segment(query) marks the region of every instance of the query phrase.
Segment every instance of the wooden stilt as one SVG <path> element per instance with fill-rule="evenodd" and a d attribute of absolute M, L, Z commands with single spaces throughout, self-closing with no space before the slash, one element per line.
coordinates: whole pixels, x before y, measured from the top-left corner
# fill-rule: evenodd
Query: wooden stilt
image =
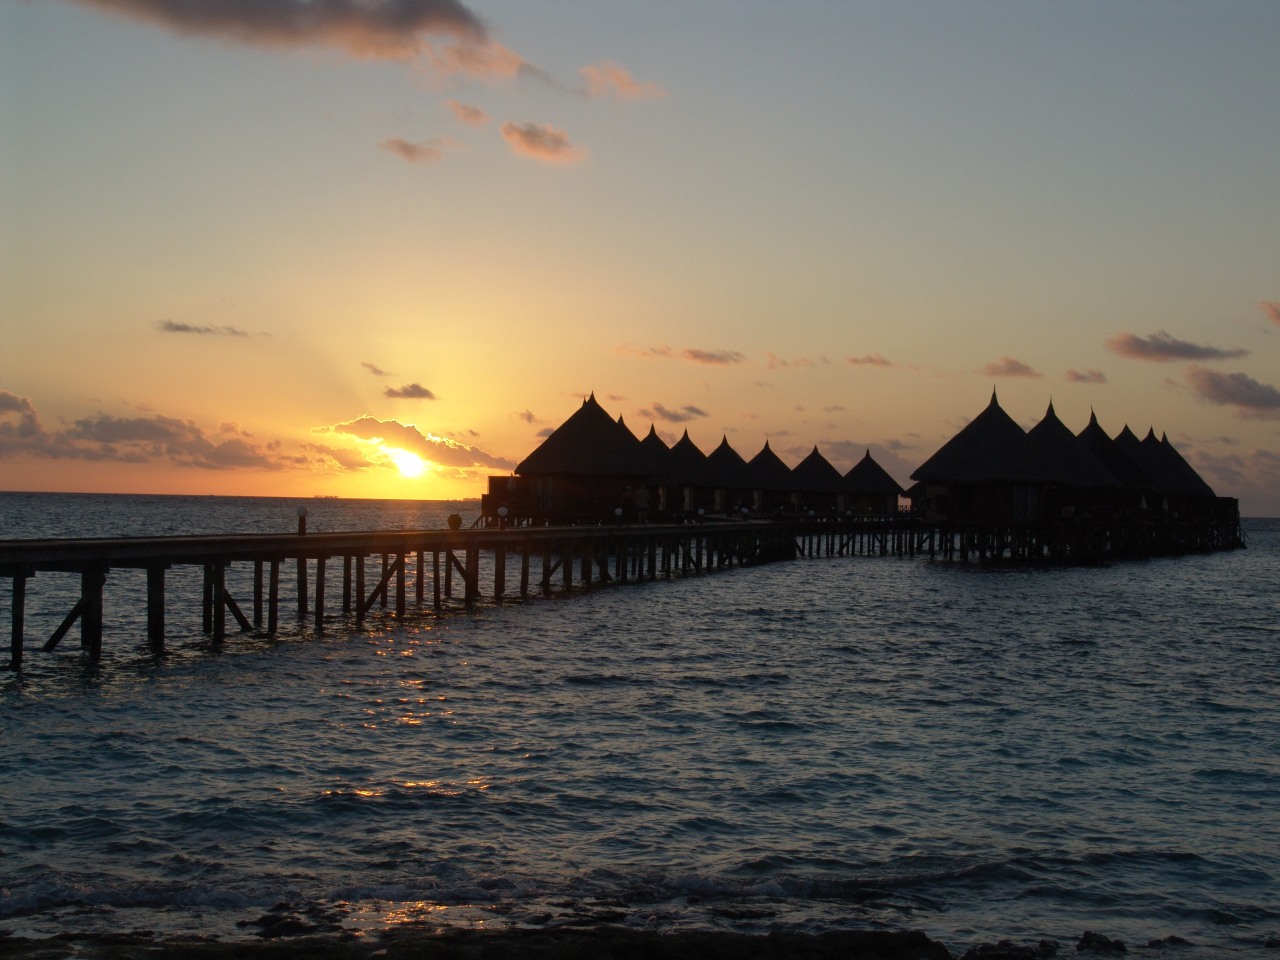
<path fill-rule="evenodd" d="M 326 559 L 324 555 L 316 557 L 314 615 L 314 628 L 317 634 L 323 632 L 324 607 L 325 603 Z"/>
<path fill-rule="evenodd" d="M 263 626 L 264 602 L 264 585 L 263 581 L 264 569 L 264 564 L 262 560 L 254 560 L 253 611 L 253 630 L 260 632 Z"/>
<path fill-rule="evenodd" d="M 297 559 L 297 596 L 298 616 L 299 620 L 305 620 L 308 613 L 308 575 L 306 558 L 300 555 Z"/>
<path fill-rule="evenodd" d="M 278 558 L 272 558 L 269 563 L 268 610 L 268 622 L 267 631 L 269 635 L 273 636 L 277 633 L 279 612 L 279 598 L 280 562 Z"/>
<path fill-rule="evenodd" d="M 153 652 L 160 653 L 164 651 L 165 633 L 165 567 L 161 565 L 153 565 L 146 568 L 147 584 L 147 624 L 148 642 Z"/>
<path fill-rule="evenodd" d="M 11 628 L 11 655 L 10 668 L 16 671 L 21 669 L 23 658 L 25 619 L 25 604 L 27 575 L 23 573 L 12 575 Z"/>

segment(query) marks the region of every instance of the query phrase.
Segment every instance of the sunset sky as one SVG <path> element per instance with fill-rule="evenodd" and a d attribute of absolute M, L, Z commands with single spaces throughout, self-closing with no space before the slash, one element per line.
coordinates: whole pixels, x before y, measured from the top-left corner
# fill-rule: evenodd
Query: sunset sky
<path fill-rule="evenodd" d="M 725 436 L 748 459 L 767 441 L 791 465 L 816 446 L 844 471 L 868 449 L 901 482 L 998 392 L 1003 408 L 1029 427 L 1049 405 L 1077 432 L 1094 409 L 1105 430 L 1166 433 L 1220 495 L 1240 496 L 1243 514 L 1280 516 L 1280 4 L 1272 0 L 798 0 L 625 3 L 544 0 L 304 0 L 0 0 L 0 489 L 437 498 L 479 496 L 489 473 L 507 473 L 591 393 L 640 435 L 653 423 L 670 443 L 685 430 L 707 452 Z"/>

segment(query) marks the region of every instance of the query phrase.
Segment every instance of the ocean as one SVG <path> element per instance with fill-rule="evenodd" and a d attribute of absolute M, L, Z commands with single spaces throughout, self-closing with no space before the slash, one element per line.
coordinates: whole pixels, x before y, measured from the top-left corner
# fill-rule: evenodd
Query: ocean
<path fill-rule="evenodd" d="M 1086 568 L 984 568 L 887 557 L 811 559 L 443 615 L 373 616 L 359 628 L 335 611 L 322 631 L 287 617 L 277 638 L 233 634 L 218 648 L 200 634 L 198 574 L 171 570 L 167 652 L 156 657 L 145 646 L 145 578 L 131 570 L 111 573 L 102 663 L 86 664 L 73 635 L 51 654 L 38 649 L 65 613 L 79 581 L 44 573 L 28 582 L 27 655 L 21 672 L 0 671 L 0 935 L 42 937 L 69 932 L 256 939 L 268 922 L 362 938 L 402 926 L 527 930 L 609 923 L 647 930 L 796 931 L 920 929 L 958 954 L 980 942 L 1058 940 L 1066 950 L 1088 929 L 1137 947 L 1176 936 L 1205 956 L 1274 957 L 1280 924 L 1280 520 L 1245 520 L 1247 550 Z M 294 531 L 303 505 L 311 531 L 438 527 L 455 511 L 471 522 L 477 503 L 0 494 L 0 538 Z M 0 582 L 0 622 L 8 632 L 11 590 Z"/>

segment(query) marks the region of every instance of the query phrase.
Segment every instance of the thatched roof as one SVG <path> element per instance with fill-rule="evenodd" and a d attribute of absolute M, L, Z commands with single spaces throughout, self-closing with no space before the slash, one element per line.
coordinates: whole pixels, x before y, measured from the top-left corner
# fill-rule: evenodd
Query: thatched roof
<path fill-rule="evenodd" d="M 1196 496 L 1214 496 L 1213 491 L 1177 451 L 1166 438 L 1157 439 L 1152 427 L 1140 443 L 1154 464 L 1158 464 L 1165 482 L 1167 491 Z"/>
<path fill-rule="evenodd" d="M 1167 466 L 1161 457 L 1154 453 L 1150 447 L 1146 447 L 1126 424 L 1114 439 L 1115 446 L 1133 461 L 1140 470 L 1145 480 L 1144 488 L 1151 491 L 1168 492 L 1173 489 L 1170 485 L 1170 479 L 1167 475 Z"/>
<path fill-rule="evenodd" d="M 649 432 L 640 442 L 641 446 L 649 460 L 650 468 L 650 476 L 664 483 L 671 482 L 675 476 L 675 470 L 672 458 L 671 450 L 656 432 L 656 427 L 651 424 Z"/>
<path fill-rule="evenodd" d="M 1119 487 L 1120 482 L 1108 467 L 1097 458 L 1057 417 L 1051 402 L 1043 419 L 1027 433 L 1027 441 L 1040 480 L 1057 485 L 1079 488 Z"/>
<path fill-rule="evenodd" d="M 1107 467 L 1122 489 L 1139 490 L 1149 487 L 1149 483 L 1141 466 L 1105 432 L 1098 422 L 1096 415 L 1091 411 L 1090 423 L 1076 436 L 1082 446 Z"/>
<path fill-rule="evenodd" d="M 875 461 L 868 450 L 862 459 L 844 475 L 845 489 L 853 494 L 900 495 L 903 491 L 902 486 Z"/>
<path fill-rule="evenodd" d="M 707 456 L 704 483 L 709 486 L 727 489 L 748 489 L 750 485 L 746 461 L 732 448 L 725 435 L 720 445 Z"/>
<path fill-rule="evenodd" d="M 794 486 L 793 470 L 784 463 L 771 448 L 767 439 L 763 447 L 748 463 L 748 478 L 753 489 L 768 491 L 790 491 Z"/>
<path fill-rule="evenodd" d="M 649 460 L 639 441 L 603 409 L 591 394 L 577 411 L 555 430 L 527 458 L 517 465 L 515 472 L 521 475 L 577 475 L 646 477 L 649 472 Z"/>
<path fill-rule="evenodd" d="M 686 486 L 704 485 L 707 468 L 707 456 L 693 443 L 686 428 L 680 440 L 670 448 L 670 459 L 676 483 Z"/>
<path fill-rule="evenodd" d="M 821 454 L 816 446 L 792 471 L 794 489 L 806 492 L 821 493 L 839 493 L 845 491 L 844 479 L 837 469 Z"/>
<path fill-rule="evenodd" d="M 1216 497 L 1216 493 L 1193 467 L 1183 458 L 1181 454 L 1168 439 L 1166 434 L 1162 434 L 1161 443 L 1167 450 L 1166 454 L 1175 466 L 1187 479 L 1189 492 L 1195 495 Z"/>
<path fill-rule="evenodd" d="M 976 484 L 1000 482 L 1027 482 L 1035 479 L 1035 470 L 1029 454 L 1026 433 L 1001 409 L 994 390 L 988 407 L 953 437 L 911 474 L 911 479 L 941 484 Z"/>

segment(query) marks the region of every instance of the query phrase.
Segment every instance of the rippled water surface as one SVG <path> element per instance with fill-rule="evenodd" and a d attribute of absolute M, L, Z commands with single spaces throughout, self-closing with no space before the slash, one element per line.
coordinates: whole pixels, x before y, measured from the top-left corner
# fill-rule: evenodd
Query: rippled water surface
<path fill-rule="evenodd" d="M 164 658 L 147 655 L 137 611 L 117 612 L 100 669 L 88 669 L 71 643 L 49 655 L 30 648 L 23 673 L 0 675 L 0 929 L 41 934 L 63 929 L 193 931 L 246 936 L 235 924 L 278 903 L 340 905 L 351 929 L 429 917 L 446 924 L 529 925 L 602 919 L 642 926 L 707 926 L 755 931 L 877 925 L 917 927 L 955 947 L 1003 937 L 1073 940 L 1087 927 L 1135 943 L 1172 935 L 1240 954 L 1280 933 L 1280 709 L 1276 681 L 1280 664 L 1280 527 L 1254 520 L 1245 551 L 1079 570 L 982 569 L 887 558 L 808 560 L 434 618 L 374 619 L 359 633 L 339 619 L 319 638 L 305 627 L 274 641 L 232 637 L 219 652 L 194 635 L 174 637 Z M 434 526 L 457 505 L 415 506 L 399 524 L 371 505 L 329 500 L 313 508 L 312 524 Z M 147 532 L 148 499 L 123 498 L 103 509 L 102 533 Z M 202 532 L 213 501 L 162 497 L 170 533 Z M 260 510 L 289 530 L 296 521 L 292 502 L 223 502 L 232 517 Z M 11 535 L 36 502 L 0 495 L 0 512 Z M 41 632 L 40 586 L 28 586 Z"/>

